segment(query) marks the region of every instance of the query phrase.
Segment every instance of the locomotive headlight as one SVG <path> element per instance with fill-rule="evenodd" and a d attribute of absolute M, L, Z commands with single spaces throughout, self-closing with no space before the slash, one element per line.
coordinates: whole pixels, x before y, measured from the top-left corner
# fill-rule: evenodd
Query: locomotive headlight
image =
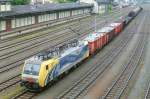
<path fill-rule="evenodd" d="M 38 83 L 38 79 L 36 79 L 36 83 Z"/>
<path fill-rule="evenodd" d="M 26 77 L 22 77 L 22 80 L 26 81 Z"/>

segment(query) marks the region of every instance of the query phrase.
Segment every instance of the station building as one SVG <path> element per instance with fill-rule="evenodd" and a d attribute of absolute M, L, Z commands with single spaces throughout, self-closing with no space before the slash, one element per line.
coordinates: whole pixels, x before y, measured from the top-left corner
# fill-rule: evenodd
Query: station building
<path fill-rule="evenodd" d="M 9 0 L 0 0 L 0 13 L 3 12 L 7 12 L 11 11 L 11 5 Z"/>
<path fill-rule="evenodd" d="M 111 7 L 112 3 L 112 0 L 80 0 L 80 2 L 92 4 L 94 4 L 94 9 L 93 9 L 95 13 L 99 13 L 102 14 L 108 12 L 110 7 Z"/>
<path fill-rule="evenodd" d="M 1 19 L 1 17 L 4 15 L 2 14 L 9 13 L 11 10 L 11 5 L 9 0 L 0 0 L 0 31 L 2 31 L 6 29 L 6 21 Z"/>
<path fill-rule="evenodd" d="M 87 15 L 85 14 L 90 14 L 93 8 L 93 6 L 92 4 L 80 3 L 68 3 L 56 4 L 52 3 L 38 4 L 20 5 L 15 6 L 11 6 L 10 1 L 6 0 L 0 0 L 0 32 L 5 32 L 10 31 L 16 29 L 20 29 L 20 27 L 25 27 L 34 25 L 46 22 L 52 21 L 69 17 L 80 16 Z"/>

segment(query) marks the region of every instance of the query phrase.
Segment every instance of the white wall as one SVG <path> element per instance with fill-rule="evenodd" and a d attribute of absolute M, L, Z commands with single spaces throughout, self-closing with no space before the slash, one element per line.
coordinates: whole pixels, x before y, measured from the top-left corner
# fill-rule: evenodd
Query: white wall
<path fill-rule="evenodd" d="M 33 24 L 35 24 L 35 17 L 33 16 L 29 16 L 31 17 L 18 18 L 12 19 L 11 22 L 12 26 L 10 27 L 14 28 L 18 27 L 25 26 Z"/>
<path fill-rule="evenodd" d="M 0 12 L 9 11 L 11 11 L 11 7 L 10 3 L 3 3 L 5 4 L 0 4 Z"/>
<path fill-rule="evenodd" d="M 106 7 L 105 5 L 100 5 L 99 8 L 99 13 L 101 14 L 105 13 Z"/>
<path fill-rule="evenodd" d="M 30 4 L 40 3 L 43 4 L 49 3 L 53 3 L 53 0 L 31 0 Z"/>
<path fill-rule="evenodd" d="M 98 10 L 98 3 L 94 0 L 80 0 L 81 4 L 82 3 L 94 4 L 93 12 L 96 13 L 100 12 Z"/>
<path fill-rule="evenodd" d="M 94 3 L 94 0 L 80 0 L 80 2 L 92 4 Z"/>
<path fill-rule="evenodd" d="M 6 21 L 0 21 L 0 31 L 6 30 Z"/>

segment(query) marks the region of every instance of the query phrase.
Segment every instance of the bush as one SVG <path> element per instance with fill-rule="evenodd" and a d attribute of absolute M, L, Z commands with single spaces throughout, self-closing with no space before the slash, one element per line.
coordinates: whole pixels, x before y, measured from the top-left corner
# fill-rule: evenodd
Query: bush
<path fill-rule="evenodd" d="M 12 5 L 25 5 L 30 3 L 30 0 L 12 0 L 11 4 L 12 2 Z"/>

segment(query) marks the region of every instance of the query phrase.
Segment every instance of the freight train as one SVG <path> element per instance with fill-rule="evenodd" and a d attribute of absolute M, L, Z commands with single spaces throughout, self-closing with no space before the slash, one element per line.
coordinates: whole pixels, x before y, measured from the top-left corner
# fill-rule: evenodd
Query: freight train
<path fill-rule="evenodd" d="M 102 28 L 93 33 L 89 34 L 85 37 L 79 40 L 72 40 L 72 41 L 68 43 L 58 47 L 54 50 L 50 50 L 42 52 L 26 60 L 25 61 L 22 72 L 21 79 L 21 86 L 25 86 L 28 89 L 32 91 L 38 91 L 44 88 L 57 79 L 62 75 L 65 73 L 67 73 L 71 68 L 75 67 L 84 60 L 92 55 L 94 55 L 96 51 L 101 49 L 106 45 L 118 35 L 121 33 L 121 32 L 127 25 L 142 9 L 143 8 L 138 7 L 136 11 L 135 9 L 131 12 L 133 13 L 134 11 L 134 15 L 130 16 L 130 14 L 129 14 L 125 17 L 117 21 L 110 24 L 108 24 L 108 26 Z"/>

